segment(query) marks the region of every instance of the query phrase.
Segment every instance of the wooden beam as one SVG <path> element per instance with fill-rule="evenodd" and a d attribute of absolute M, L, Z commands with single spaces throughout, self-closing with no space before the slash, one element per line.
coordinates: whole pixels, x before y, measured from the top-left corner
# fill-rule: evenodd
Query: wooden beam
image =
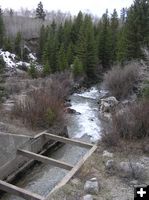
<path fill-rule="evenodd" d="M 53 189 L 47 196 L 45 199 L 46 200 L 50 199 L 51 194 L 66 184 L 74 175 L 82 166 L 85 162 L 94 152 L 97 148 L 97 147 L 95 144 L 83 157 L 73 168 L 69 173 L 68 171 L 68 173 L 61 181 L 61 182 L 56 185 Z"/>
<path fill-rule="evenodd" d="M 4 191 L 8 193 L 10 193 L 17 196 L 21 197 L 27 200 L 44 200 L 44 197 L 43 197 L 39 195 L 28 191 L 13 185 L 5 182 L 1 180 L 0 181 L 0 190 Z"/>
<path fill-rule="evenodd" d="M 62 168 L 67 170 L 71 170 L 73 167 L 73 166 L 67 163 L 60 161 L 50 158 L 47 157 L 42 155 L 38 154 L 25 150 L 18 149 L 17 152 L 19 154 L 26 157 L 42 162 L 48 164 L 50 164 L 56 167 Z"/>
<path fill-rule="evenodd" d="M 55 135 L 48 133 L 44 133 L 45 136 L 50 139 L 55 140 L 60 142 L 69 144 L 74 145 L 85 148 L 92 148 L 93 146 L 93 144 L 88 143 L 80 141 L 79 141 L 72 139 L 67 138 Z"/>

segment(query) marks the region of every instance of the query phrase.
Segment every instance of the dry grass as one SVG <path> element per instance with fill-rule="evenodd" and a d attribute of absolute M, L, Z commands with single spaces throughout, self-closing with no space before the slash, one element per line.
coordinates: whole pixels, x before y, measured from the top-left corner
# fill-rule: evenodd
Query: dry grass
<path fill-rule="evenodd" d="M 132 91 L 135 83 L 137 82 L 139 74 L 138 65 L 137 63 L 131 63 L 123 68 L 118 66 L 114 67 L 109 71 L 105 74 L 104 79 L 104 84 L 107 90 L 108 89 L 111 93 L 111 94 L 117 98 L 117 99 L 121 99 L 127 97 Z"/>

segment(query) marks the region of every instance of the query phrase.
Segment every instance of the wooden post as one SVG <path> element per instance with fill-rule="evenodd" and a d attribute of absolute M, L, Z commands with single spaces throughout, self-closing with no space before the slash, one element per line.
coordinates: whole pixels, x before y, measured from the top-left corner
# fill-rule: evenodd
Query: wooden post
<path fill-rule="evenodd" d="M 62 168 L 67 170 L 71 170 L 73 167 L 73 166 L 67 163 L 60 161 L 50 158 L 46 157 L 47 156 L 43 156 L 39 154 L 38 154 L 25 150 L 18 149 L 17 152 L 19 154 L 26 157 L 42 162 L 48 164 L 50 164 L 56 167 Z"/>
<path fill-rule="evenodd" d="M 72 139 L 67 138 L 55 135 L 48 133 L 44 133 L 45 136 L 50 139 L 55 140 L 60 142 L 69 144 L 74 145 L 85 148 L 91 148 L 95 145 L 92 144 L 80 141 L 79 141 Z"/>

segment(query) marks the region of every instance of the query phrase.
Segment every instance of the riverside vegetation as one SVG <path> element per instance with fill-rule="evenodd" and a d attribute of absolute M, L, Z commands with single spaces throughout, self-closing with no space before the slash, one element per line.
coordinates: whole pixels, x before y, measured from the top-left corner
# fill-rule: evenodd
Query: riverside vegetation
<path fill-rule="evenodd" d="M 107 185 L 106 189 L 95 195 L 95 199 L 111 199 L 110 195 L 114 195 L 114 189 L 111 188 L 111 182 L 115 184 L 114 179 L 120 187 L 130 189 L 126 183 L 131 182 L 127 176 L 127 181 L 123 184 L 116 171 L 119 167 L 116 165 L 111 165 L 112 173 L 105 170 L 106 160 L 99 161 L 102 154 L 103 150 L 107 149 L 116 155 L 111 163 L 121 163 L 122 159 L 131 161 L 142 159 L 142 154 L 148 158 L 149 150 L 149 56 L 148 54 L 149 50 L 149 0 L 135 0 L 130 8 L 122 8 L 120 18 L 116 10 L 110 15 L 107 10 L 100 19 L 80 11 L 76 17 L 59 12 L 60 18 L 44 10 L 42 2 L 39 3 L 35 12 L 29 11 L 27 16 L 22 11 L 21 16 L 13 10 L 4 10 L 0 9 L 0 49 L 16 54 L 18 60 L 29 62 L 28 55 L 30 51 L 35 51 L 38 63 L 41 67 L 41 71 L 37 69 L 36 62 L 31 62 L 29 68 L 25 70 L 25 74 L 17 77 L 6 77 L 5 73 L 8 69 L 2 58 L 0 58 L 0 101 L 12 95 L 20 95 L 25 93 L 25 98 L 19 101 L 15 99 L 13 109 L 9 112 L 4 114 L 2 109 L 1 121 L 5 117 L 5 121 L 17 120 L 25 126 L 33 129 L 44 129 L 52 126 L 59 121 L 64 121 L 65 117 L 65 102 L 73 90 L 75 85 L 89 86 L 98 82 L 102 81 L 106 90 L 119 101 L 117 108 L 111 111 L 111 120 L 108 127 L 103 131 L 97 152 L 80 171 L 77 175 L 77 179 L 82 179 L 83 183 L 93 174 L 100 179 Z M 82 182 L 72 183 L 66 186 L 62 192 L 64 199 L 67 194 L 69 200 L 74 199 L 72 193 L 76 195 L 76 199 L 83 196 Z M 25 23 L 26 27 L 20 29 L 20 21 Z M 123 195 L 121 191 L 118 195 L 118 199 Z M 130 178 L 138 180 L 134 175 Z M 149 161 L 142 161 L 147 165 Z M 11 27 L 12 23 L 15 29 Z M 56 199 L 63 196 L 60 195 Z"/>

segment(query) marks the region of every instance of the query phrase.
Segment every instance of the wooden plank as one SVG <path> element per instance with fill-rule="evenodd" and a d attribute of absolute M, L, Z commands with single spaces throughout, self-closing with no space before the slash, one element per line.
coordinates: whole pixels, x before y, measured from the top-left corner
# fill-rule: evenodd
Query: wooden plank
<path fill-rule="evenodd" d="M 39 133 L 34 136 L 34 140 L 35 139 L 45 134 L 46 132 L 47 134 L 47 130 L 44 131 Z"/>
<path fill-rule="evenodd" d="M 19 154 L 26 157 L 42 162 L 48 164 L 50 164 L 56 167 L 62 168 L 67 170 L 71 170 L 73 167 L 73 166 L 67 163 L 60 161 L 50 158 L 49 158 L 45 156 L 41 155 L 25 150 L 18 149 L 17 151 L 18 153 Z"/>
<path fill-rule="evenodd" d="M 27 200 L 44 200 L 44 197 L 43 197 L 39 195 L 28 191 L 13 185 L 5 182 L 1 180 L 0 181 L 0 190 L 4 191 L 8 193 L 10 193 L 17 196 L 21 197 Z"/>
<path fill-rule="evenodd" d="M 87 159 L 92 155 L 97 148 L 97 147 L 95 144 L 83 157 L 67 175 L 62 179 L 60 183 L 56 185 L 53 189 L 47 196 L 45 199 L 46 200 L 48 200 L 53 192 L 54 192 L 66 184 L 74 175 L 82 166 Z"/>
<path fill-rule="evenodd" d="M 72 139 L 67 138 L 55 135 L 48 133 L 44 133 L 45 136 L 50 139 L 65 143 L 78 146 L 81 147 L 88 148 L 92 148 L 93 146 L 93 144 L 88 143 L 80 141 L 79 141 Z"/>

